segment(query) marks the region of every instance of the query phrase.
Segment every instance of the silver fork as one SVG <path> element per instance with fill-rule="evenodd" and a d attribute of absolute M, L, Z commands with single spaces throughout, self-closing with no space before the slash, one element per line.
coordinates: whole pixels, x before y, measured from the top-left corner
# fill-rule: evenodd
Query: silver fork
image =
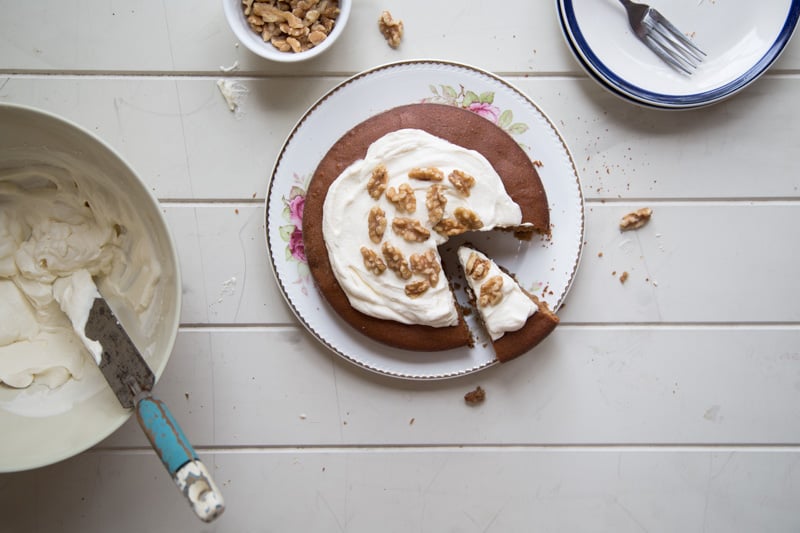
<path fill-rule="evenodd" d="M 655 9 L 647 5 L 637 3 L 630 0 L 619 0 L 627 10 L 629 21 L 635 35 L 661 59 L 675 69 L 690 76 L 706 55 L 689 39 Z"/>

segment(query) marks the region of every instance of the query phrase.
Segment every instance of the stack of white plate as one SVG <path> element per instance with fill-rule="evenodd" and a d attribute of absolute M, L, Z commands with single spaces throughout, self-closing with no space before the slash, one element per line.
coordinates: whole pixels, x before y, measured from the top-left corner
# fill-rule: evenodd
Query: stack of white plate
<path fill-rule="evenodd" d="M 651 107 L 666 109 L 684 109 L 709 105 L 731 96 L 753 82 L 773 64 L 789 42 L 800 17 L 800 0 L 771 0 L 760 2 L 740 0 L 647 1 L 651 6 L 657 9 L 707 53 L 707 58 L 690 77 L 667 66 L 635 36 L 630 28 L 625 8 L 616 0 L 557 0 L 561 26 L 567 42 L 578 61 L 591 76 L 609 91 L 629 101 Z"/>

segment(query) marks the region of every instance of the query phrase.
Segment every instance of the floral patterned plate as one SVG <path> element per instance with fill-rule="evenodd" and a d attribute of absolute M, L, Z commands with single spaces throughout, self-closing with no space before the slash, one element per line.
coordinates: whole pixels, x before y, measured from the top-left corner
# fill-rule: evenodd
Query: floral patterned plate
<path fill-rule="evenodd" d="M 473 111 L 507 131 L 528 153 L 537 166 L 551 206 L 552 238 L 522 242 L 503 232 L 489 232 L 469 235 L 469 241 L 481 247 L 499 263 L 513 272 L 524 287 L 543 298 L 554 310 L 560 306 L 574 278 L 581 254 L 584 226 L 583 200 L 577 171 L 565 142 L 541 109 L 520 91 L 496 76 L 466 65 L 437 61 L 405 61 L 381 66 L 359 74 L 332 89 L 305 113 L 288 137 L 276 161 L 266 199 L 266 239 L 271 263 L 279 286 L 289 306 L 300 321 L 319 341 L 342 357 L 366 369 L 391 376 L 413 379 L 438 379 L 459 376 L 480 370 L 496 363 L 491 345 L 472 315 L 466 318 L 476 338 L 475 346 L 439 352 L 414 352 L 392 348 L 367 338 L 340 319 L 316 289 L 306 263 L 301 227 L 306 187 L 318 163 L 332 144 L 351 128 L 375 114 L 400 105 L 421 102 L 434 102 L 457 106 Z M 459 242 L 452 238 L 441 250 L 446 263 Z M 464 286 L 463 277 L 457 272 L 446 272 L 456 286 Z M 466 304 L 466 296 L 456 290 L 457 299 Z"/>

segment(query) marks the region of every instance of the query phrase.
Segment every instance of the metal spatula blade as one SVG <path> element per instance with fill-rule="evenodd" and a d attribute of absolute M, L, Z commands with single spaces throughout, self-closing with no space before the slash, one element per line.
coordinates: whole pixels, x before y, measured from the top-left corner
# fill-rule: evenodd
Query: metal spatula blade
<path fill-rule="evenodd" d="M 155 376 L 108 304 L 98 291 L 90 274 L 85 270 L 79 270 L 68 276 L 60 278 L 54 282 L 53 293 L 61 308 L 69 318 L 76 333 L 98 364 L 101 371 L 123 407 L 135 410 L 139 424 L 165 467 L 188 500 L 198 517 L 207 522 L 212 521 L 224 511 L 224 500 L 213 479 L 164 403 L 152 396 L 151 391 L 155 383 Z"/>
<path fill-rule="evenodd" d="M 102 346 L 102 357 L 99 368 L 124 408 L 133 408 L 137 405 L 132 387 L 134 382 L 141 391 L 151 391 L 155 383 L 155 376 L 103 298 L 95 298 L 85 328 L 85 334 L 89 339 L 98 341 Z"/>
<path fill-rule="evenodd" d="M 123 407 L 135 409 L 139 424 L 164 465 L 197 514 L 203 521 L 210 522 L 224 512 L 224 501 L 208 470 L 201 461 L 164 402 L 153 397 L 151 391 L 155 381 L 155 376 L 104 298 L 98 296 L 92 303 L 85 326 L 85 335 L 89 342 L 96 341 L 103 347 L 99 368 Z"/>

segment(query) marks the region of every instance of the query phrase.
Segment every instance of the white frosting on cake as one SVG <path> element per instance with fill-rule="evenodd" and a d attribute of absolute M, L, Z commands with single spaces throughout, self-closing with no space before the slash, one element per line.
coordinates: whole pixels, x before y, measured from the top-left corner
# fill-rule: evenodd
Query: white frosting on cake
<path fill-rule="evenodd" d="M 537 312 L 538 308 L 535 302 L 525 293 L 514 279 L 503 271 L 490 259 L 485 254 L 466 246 L 461 246 L 458 250 L 459 261 L 465 272 L 465 276 L 470 287 L 475 296 L 477 308 L 485 328 L 493 341 L 499 339 L 507 332 L 517 331 L 523 327 L 530 316 Z M 501 292 L 503 296 L 496 305 L 480 305 L 477 301 L 480 297 L 483 285 L 495 276 L 501 276 L 503 280 Z M 489 271 L 485 276 L 478 280 L 467 274 L 467 264 L 472 254 L 476 254 L 480 260 L 487 261 L 490 266 Z"/>
<path fill-rule="evenodd" d="M 381 246 L 385 241 L 401 250 L 406 261 L 411 255 L 433 250 L 437 262 L 441 262 L 436 247 L 449 239 L 432 229 L 426 205 L 426 193 L 433 183 L 441 184 L 447 201 L 443 218 L 452 217 L 458 207 L 466 208 L 478 215 L 483 224 L 479 231 L 486 231 L 499 227 L 515 227 L 521 224 L 521 209 L 506 192 L 501 178 L 482 154 L 456 145 L 417 129 L 404 129 L 387 134 L 376 141 L 368 148 L 365 158 L 350 165 L 331 185 L 324 202 L 322 228 L 333 272 L 353 307 L 364 314 L 407 324 L 418 324 L 440 327 L 452 326 L 458 323 L 456 304 L 444 274 L 440 275 L 438 283 L 413 299 L 406 294 L 405 285 L 425 278 L 416 272 L 411 279 L 402 279 L 389 269 L 377 275 L 366 268 L 360 248 L 366 247 L 382 257 Z M 411 214 L 400 212 L 383 194 L 375 201 L 366 190 L 373 170 L 383 164 L 388 172 L 387 188 L 408 184 L 412 187 L 416 198 L 416 211 Z M 430 238 L 422 242 L 408 242 L 392 230 L 392 221 L 396 216 L 414 218 L 430 231 Z M 370 241 L 368 222 L 369 211 L 377 205 L 386 213 L 387 225 L 381 244 Z M 453 170 L 461 170 L 476 179 L 467 197 L 446 178 Z M 435 167 L 443 172 L 445 179 L 439 182 L 410 179 L 408 174 L 412 169 Z"/>

